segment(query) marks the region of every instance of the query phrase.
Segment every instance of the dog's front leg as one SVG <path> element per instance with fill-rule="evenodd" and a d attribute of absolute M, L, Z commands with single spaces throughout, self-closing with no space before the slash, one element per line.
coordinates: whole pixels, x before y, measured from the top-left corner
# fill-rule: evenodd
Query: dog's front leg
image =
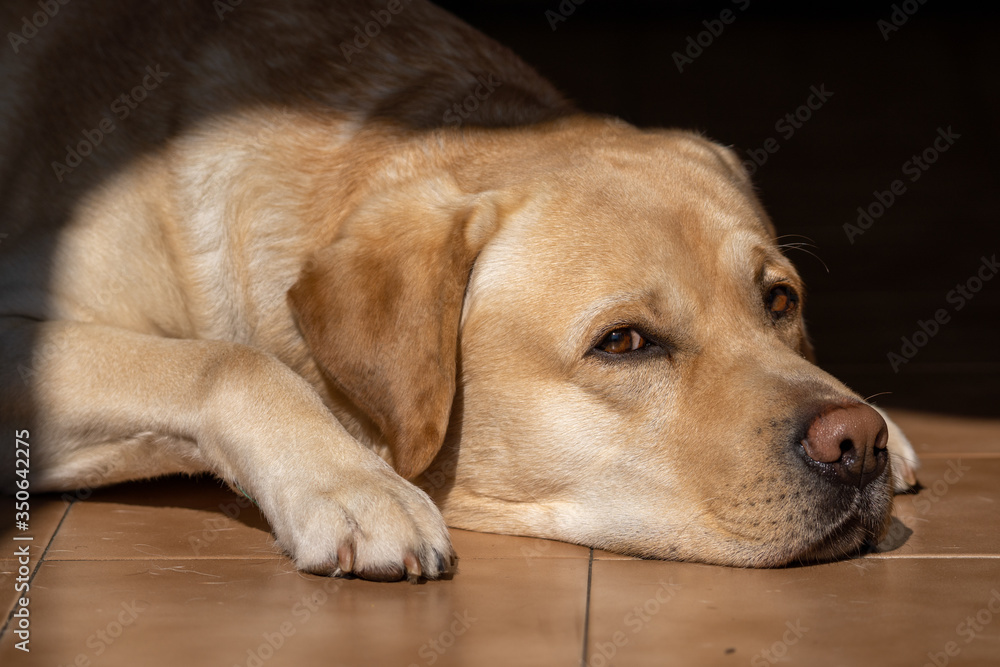
<path fill-rule="evenodd" d="M 0 329 L 2 419 L 5 429 L 32 422 L 36 488 L 74 488 L 95 465 L 106 465 L 105 481 L 149 476 L 151 457 L 157 460 L 158 472 L 208 469 L 254 497 L 273 527 L 278 543 L 292 555 L 300 568 L 312 572 L 336 574 L 351 572 L 366 578 L 385 580 L 417 576 L 436 577 L 447 570 L 454 557 L 442 517 L 429 498 L 346 432 L 305 380 L 268 353 L 230 342 L 167 339 L 100 325 L 67 322 L 33 323 L 7 320 Z"/>
<path fill-rule="evenodd" d="M 916 472 L 919 468 L 919 460 L 912 445 L 899 427 L 889 416 L 885 411 L 872 405 L 879 412 L 887 424 L 888 432 L 887 446 L 891 461 L 892 478 L 894 491 L 898 493 L 904 493 L 913 489 L 917 484 Z"/>

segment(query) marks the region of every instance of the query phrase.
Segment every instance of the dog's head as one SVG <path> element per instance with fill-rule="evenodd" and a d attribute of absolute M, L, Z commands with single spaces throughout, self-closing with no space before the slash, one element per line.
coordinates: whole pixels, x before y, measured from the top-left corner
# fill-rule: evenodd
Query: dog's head
<path fill-rule="evenodd" d="M 772 228 L 734 154 L 691 133 L 643 131 L 603 120 L 573 118 L 542 128 L 469 133 L 406 177 L 400 176 L 347 217 L 334 244 L 321 250 L 289 295 L 315 359 L 341 393 L 383 437 L 386 458 L 435 497 L 451 525 L 468 529 L 553 538 L 631 554 L 746 566 L 768 566 L 841 556 L 881 537 L 889 518 L 891 495 L 886 423 L 861 398 L 812 363 L 802 315 L 804 287 L 792 264 L 781 254 Z"/>

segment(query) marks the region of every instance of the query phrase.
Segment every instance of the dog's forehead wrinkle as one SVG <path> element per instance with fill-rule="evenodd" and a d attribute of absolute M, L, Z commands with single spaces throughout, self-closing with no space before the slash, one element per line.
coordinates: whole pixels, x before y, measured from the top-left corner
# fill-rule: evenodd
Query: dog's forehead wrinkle
<path fill-rule="evenodd" d="M 570 122 L 560 129 L 558 123 L 546 132 L 515 130 L 508 136 L 513 140 L 503 147 L 511 153 L 498 162 L 496 151 L 501 145 L 495 136 L 485 136 L 469 151 L 469 162 L 458 177 L 471 189 L 486 183 L 525 190 L 547 189 L 567 199 L 566 212 L 573 210 L 591 213 L 602 208 L 612 209 L 619 217 L 636 216 L 652 204 L 687 199 L 695 207 L 713 204 L 729 210 L 739 209 L 741 217 L 763 230 L 768 227 L 752 194 L 743 184 L 732 179 L 731 168 L 718 155 L 726 150 L 693 133 L 681 131 L 644 131 L 628 126 L 601 132 L 597 138 L 589 131 L 594 119 L 583 122 Z"/>
<path fill-rule="evenodd" d="M 659 320 L 664 315 L 663 303 L 677 304 L 681 299 L 679 293 L 670 285 L 663 285 L 653 289 L 612 293 L 590 302 L 568 327 L 569 337 L 573 340 L 585 339 L 592 334 L 595 323 L 602 328 L 613 326 L 640 325 L 644 323 L 638 320 L 646 319 Z"/>

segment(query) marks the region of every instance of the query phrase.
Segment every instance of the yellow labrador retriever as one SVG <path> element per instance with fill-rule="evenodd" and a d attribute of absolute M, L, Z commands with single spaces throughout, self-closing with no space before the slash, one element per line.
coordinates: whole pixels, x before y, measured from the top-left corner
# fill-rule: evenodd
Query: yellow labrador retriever
<path fill-rule="evenodd" d="M 552 538 L 636 555 L 742 566 L 768 566 L 841 557 L 879 539 L 889 522 L 893 491 L 914 484 L 915 457 L 903 435 L 853 392 L 812 364 L 802 318 L 804 290 L 734 153 L 693 133 L 638 128 L 577 112 L 557 91 L 504 48 L 422 0 L 19 1 L 6 3 L 0 143 L 0 406 L 7 456 L 15 433 L 31 433 L 31 490 L 64 490 L 167 474 L 209 471 L 257 500 L 280 544 L 304 571 L 382 579 L 442 576 L 454 563 L 447 527 Z"/>

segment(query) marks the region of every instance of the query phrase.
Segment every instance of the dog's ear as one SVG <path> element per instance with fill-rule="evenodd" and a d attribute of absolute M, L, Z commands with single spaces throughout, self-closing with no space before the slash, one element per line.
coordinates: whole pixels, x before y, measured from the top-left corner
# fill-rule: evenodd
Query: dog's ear
<path fill-rule="evenodd" d="M 390 451 L 394 469 L 405 478 L 415 477 L 428 466 L 443 444 L 455 391 L 459 320 L 465 288 L 475 258 L 497 227 L 499 211 L 488 195 L 463 195 L 449 176 L 396 188 L 390 193 L 372 198 L 345 220 L 333 244 L 314 253 L 287 296 L 314 357 L 333 382 L 380 428 Z"/>

